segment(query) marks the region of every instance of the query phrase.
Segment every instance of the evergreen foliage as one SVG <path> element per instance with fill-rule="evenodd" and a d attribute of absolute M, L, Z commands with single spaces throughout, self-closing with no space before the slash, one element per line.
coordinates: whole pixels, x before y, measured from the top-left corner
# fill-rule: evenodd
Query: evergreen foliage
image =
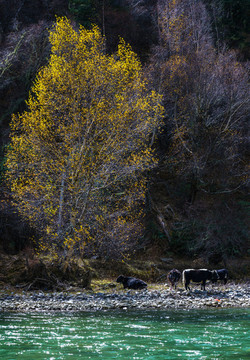
<path fill-rule="evenodd" d="M 96 23 L 95 19 L 97 15 L 96 12 L 95 6 L 95 2 L 92 0 L 69 0 L 69 10 L 74 16 L 76 20 L 86 28 L 90 28 L 93 23 Z"/>

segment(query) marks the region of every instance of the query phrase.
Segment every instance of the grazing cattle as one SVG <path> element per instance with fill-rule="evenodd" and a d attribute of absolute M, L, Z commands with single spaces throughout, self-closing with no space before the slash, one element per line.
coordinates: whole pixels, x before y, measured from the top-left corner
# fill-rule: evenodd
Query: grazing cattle
<path fill-rule="evenodd" d="M 213 279 L 212 282 L 215 283 L 219 280 L 221 280 L 222 281 L 223 279 L 225 286 L 228 280 L 228 273 L 227 269 L 218 269 L 220 270 L 215 270 L 218 276 L 218 278 L 217 279 Z"/>
<path fill-rule="evenodd" d="M 207 280 L 211 280 L 212 281 L 217 280 L 219 279 L 219 275 L 217 274 L 216 270 L 210 271 L 212 270 L 202 269 L 187 269 L 183 271 L 182 276 L 183 283 L 185 287 L 186 290 L 191 288 L 189 287 L 190 281 L 192 281 L 197 283 L 201 283 L 201 289 L 203 288 L 205 291 L 205 285 Z"/>
<path fill-rule="evenodd" d="M 167 278 L 171 285 L 171 287 L 174 287 L 176 289 L 177 284 L 181 278 L 181 273 L 180 271 L 176 269 L 172 269 L 167 275 Z"/>
<path fill-rule="evenodd" d="M 128 277 L 121 275 L 117 278 L 116 282 L 121 283 L 123 284 L 124 288 L 139 290 L 137 289 L 143 289 L 147 288 L 147 284 L 143 281 L 139 279 L 132 277 Z"/>

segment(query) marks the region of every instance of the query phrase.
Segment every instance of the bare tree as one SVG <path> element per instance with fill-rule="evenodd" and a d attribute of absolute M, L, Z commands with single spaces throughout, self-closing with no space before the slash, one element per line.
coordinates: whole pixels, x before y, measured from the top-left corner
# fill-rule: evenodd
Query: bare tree
<path fill-rule="evenodd" d="M 168 126 L 172 128 L 172 135 L 170 151 L 162 159 L 162 167 L 169 166 L 177 174 L 190 183 L 190 202 L 194 202 L 197 191 L 201 190 L 207 192 L 233 192 L 245 186 L 247 179 L 246 161 L 244 157 L 244 145 L 247 141 L 247 122 L 249 110 L 249 89 L 247 73 L 244 65 L 237 61 L 235 53 L 225 51 L 217 53 L 213 45 L 207 12 L 201 1 L 197 2 L 192 0 L 178 1 L 169 0 L 161 10 L 159 21 L 161 28 L 162 45 L 155 49 L 155 53 L 150 71 L 155 86 L 163 93 L 164 97 Z"/>
<path fill-rule="evenodd" d="M 220 258 L 224 247 L 232 248 L 231 255 L 241 251 L 246 248 L 244 209 L 239 206 L 239 201 L 246 192 L 249 180 L 248 173 L 249 169 L 247 149 L 249 144 L 248 130 L 249 108 L 249 87 L 247 71 L 248 64 L 238 62 L 236 53 L 220 46 L 215 46 L 212 35 L 210 21 L 204 2 L 191 0 L 158 1 L 158 14 L 159 44 L 154 49 L 148 71 L 152 86 L 162 93 L 165 107 L 165 127 L 159 138 L 158 149 L 161 160 L 151 190 L 152 204 L 157 203 L 156 222 L 161 217 L 161 230 L 165 235 L 165 228 L 171 236 L 165 236 L 165 245 L 192 255 L 204 253 L 211 258 L 217 251 Z M 164 210 L 164 205 L 169 204 L 174 210 L 174 214 L 170 216 Z M 228 250 L 225 256 L 230 255 Z"/>

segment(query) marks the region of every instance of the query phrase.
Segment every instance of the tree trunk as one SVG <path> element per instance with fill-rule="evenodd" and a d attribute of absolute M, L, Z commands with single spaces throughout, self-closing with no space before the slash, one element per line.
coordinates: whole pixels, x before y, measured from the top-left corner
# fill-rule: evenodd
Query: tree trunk
<path fill-rule="evenodd" d="M 59 209 L 58 220 L 58 234 L 60 234 L 62 229 L 62 221 L 63 209 L 64 195 L 65 183 L 66 175 L 66 171 L 64 171 L 62 175 L 61 185 L 60 190 Z"/>

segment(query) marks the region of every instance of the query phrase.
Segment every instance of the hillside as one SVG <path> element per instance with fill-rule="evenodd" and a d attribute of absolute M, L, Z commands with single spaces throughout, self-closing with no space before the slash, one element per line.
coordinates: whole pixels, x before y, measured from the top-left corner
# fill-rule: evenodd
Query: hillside
<path fill-rule="evenodd" d="M 0 202 L 0 251 L 4 254 L 16 255 L 38 247 L 44 223 L 32 224 L 20 216 L 20 208 L 13 205 L 13 194 L 6 182 L 6 155 L 9 150 L 11 116 L 28 110 L 27 99 L 38 71 L 49 64 L 51 52 L 49 34 L 53 29 L 57 17 L 65 16 L 71 21 L 73 29 L 78 29 L 79 23 L 89 30 L 96 23 L 105 39 L 105 49 L 107 56 L 115 53 L 120 37 L 128 43 L 140 59 L 143 75 L 147 80 L 149 90 L 161 93 L 164 113 L 162 126 L 150 135 L 150 146 L 156 155 L 157 165 L 145 171 L 147 180 L 143 230 L 134 240 L 133 231 L 139 223 L 129 224 L 127 233 L 133 242 L 124 258 L 158 262 L 162 258 L 173 258 L 175 266 L 190 258 L 190 266 L 229 266 L 236 271 L 238 259 L 249 259 L 249 201 L 248 197 L 249 175 L 249 149 L 248 129 L 249 107 L 249 85 L 247 73 L 249 53 L 248 1 L 243 0 L 235 7 L 234 2 L 221 0 L 207 2 L 187 0 L 180 2 L 166 1 L 98 0 L 26 0 L 8 1 L 0 0 L 0 143 L 0 179 L 1 183 Z M 104 249 L 99 242 L 95 250 L 89 248 L 83 256 L 89 258 L 108 259 L 114 257 L 108 245 Z M 241 269 L 243 278 L 250 273 L 243 265 Z M 113 237 L 122 237 L 118 230 L 113 228 Z M 193 26 L 189 28 L 190 18 L 195 19 Z"/>

